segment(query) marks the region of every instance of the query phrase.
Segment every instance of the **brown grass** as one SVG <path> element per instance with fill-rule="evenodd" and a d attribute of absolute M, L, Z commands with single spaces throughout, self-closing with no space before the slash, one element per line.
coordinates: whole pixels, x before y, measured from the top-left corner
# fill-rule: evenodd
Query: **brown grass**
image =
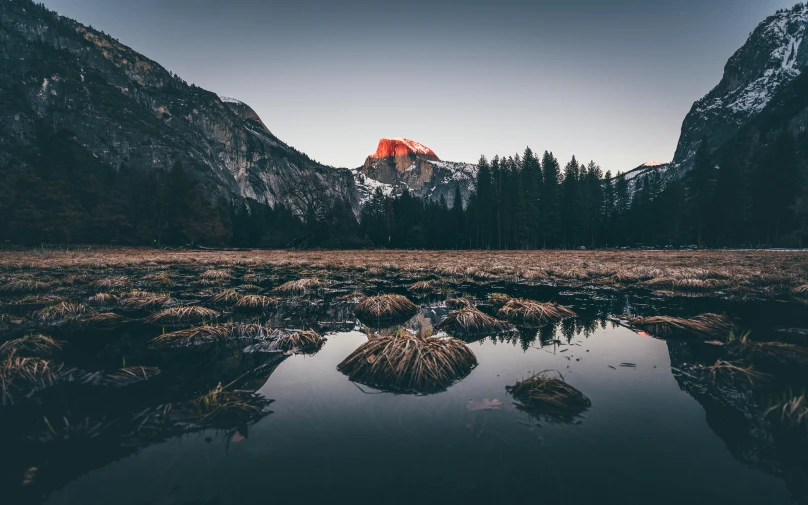
<path fill-rule="evenodd" d="M 280 350 L 287 351 L 309 351 L 319 349 L 325 343 L 325 339 L 315 331 L 299 330 L 301 331 L 291 331 L 285 332 L 277 338 L 274 342 L 275 347 Z"/>
<path fill-rule="evenodd" d="M 710 313 L 706 313 L 687 319 L 665 316 L 652 316 L 644 318 L 636 318 L 631 321 L 631 325 L 659 338 L 717 338 L 726 339 L 733 330 L 734 326 L 727 316 Z"/>
<path fill-rule="evenodd" d="M 490 295 L 490 299 L 493 306 L 498 309 L 506 305 L 511 299 L 509 295 L 501 293 L 493 293 Z"/>
<path fill-rule="evenodd" d="M 520 299 L 511 299 L 497 312 L 500 317 L 516 324 L 529 325 L 542 325 L 551 322 L 559 321 L 563 319 L 576 316 L 575 312 L 568 308 L 553 302 L 551 303 L 541 303 L 530 300 Z"/>
<path fill-rule="evenodd" d="M 277 299 L 261 295 L 250 294 L 241 296 L 237 303 L 235 305 L 236 308 L 243 310 L 265 310 L 277 304 Z"/>
<path fill-rule="evenodd" d="M 171 296 L 167 294 L 157 294 L 145 292 L 132 292 L 128 297 L 120 299 L 118 305 L 123 310 L 132 311 L 149 310 L 165 307 L 171 300 Z"/>
<path fill-rule="evenodd" d="M 99 306 L 103 306 L 112 305 L 116 303 L 118 299 L 114 294 L 103 292 L 89 297 L 88 302 L 93 305 Z"/>
<path fill-rule="evenodd" d="M 159 368 L 154 367 L 134 366 L 111 371 L 99 372 L 89 374 L 82 379 L 83 383 L 97 386 L 119 388 L 148 380 L 159 374 L 160 372 Z"/>
<path fill-rule="evenodd" d="M 46 357 L 60 350 L 63 343 L 46 336 L 39 334 L 29 335 L 20 338 L 7 341 L 0 345 L 0 358 L 15 354 L 19 356 L 24 356 L 31 355 L 41 357 Z"/>
<path fill-rule="evenodd" d="M 408 287 L 408 290 L 413 293 L 424 294 L 428 294 L 437 291 L 438 287 L 436 282 L 427 280 L 421 280 L 423 281 L 418 281 L 412 284 Z"/>
<path fill-rule="evenodd" d="M 274 293 L 286 295 L 306 295 L 314 292 L 322 287 L 322 282 L 316 278 L 306 278 L 287 282 L 273 289 Z"/>
<path fill-rule="evenodd" d="M 499 334 L 511 329 L 510 325 L 486 314 L 475 308 L 468 307 L 450 313 L 445 319 L 438 324 L 437 328 L 446 332 L 452 335 L 461 336 L 467 336 L 485 334 Z"/>
<path fill-rule="evenodd" d="M 266 338 L 271 332 L 265 327 L 258 324 L 245 324 L 230 323 L 217 325 L 207 325 L 180 330 L 158 336 L 149 342 L 149 347 L 153 349 L 168 348 L 183 348 L 200 346 L 231 341 L 235 339 L 257 339 Z"/>
<path fill-rule="evenodd" d="M 418 312 L 418 306 L 402 295 L 392 294 L 388 294 L 364 298 L 353 311 L 362 320 L 381 322 L 403 320 L 409 319 Z"/>
<path fill-rule="evenodd" d="M 808 298 L 808 284 L 804 284 L 797 287 L 796 287 L 792 290 L 792 294 L 797 297 L 804 298 Z"/>
<path fill-rule="evenodd" d="M 73 369 L 67 369 L 60 364 L 55 364 L 47 360 L 35 357 L 22 357 L 11 354 L 0 362 L 0 393 L 2 393 L 2 405 L 13 403 L 20 397 L 28 395 L 58 382 L 74 373 Z"/>
<path fill-rule="evenodd" d="M 347 375 L 351 381 L 369 385 L 379 389 L 397 392 L 427 394 L 444 390 L 470 373 L 477 364 L 476 358 L 467 345 L 458 339 L 433 337 L 423 338 L 401 333 L 397 335 L 376 337 L 365 343 L 338 365 L 338 370 Z"/>
<path fill-rule="evenodd" d="M 236 304 L 242 296 L 239 292 L 234 289 L 227 289 L 217 293 L 210 298 L 210 302 L 217 304 L 228 306 Z"/>
<path fill-rule="evenodd" d="M 474 307 L 474 305 L 472 301 L 466 298 L 450 298 L 444 302 L 446 306 L 452 309 L 460 309 Z"/>
<path fill-rule="evenodd" d="M 190 324 L 213 320 L 222 315 L 218 312 L 201 306 L 183 306 L 181 307 L 174 307 L 160 311 L 146 318 L 147 322 L 155 324 L 163 324 L 167 325 L 176 324 Z"/>
<path fill-rule="evenodd" d="M 696 369 L 714 381 L 733 382 L 740 382 L 748 384 L 750 386 L 755 386 L 762 382 L 767 381 L 771 376 L 754 370 L 752 366 L 743 366 L 743 364 L 718 360 L 712 365 L 708 366 L 696 365 Z"/>
<path fill-rule="evenodd" d="M 35 319 L 41 322 L 51 322 L 67 318 L 80 316 L 86 313 L 87 309 L 85 305 L 66 302 L 62 302 L 62 303 L 44 308 L 36 312 Z"/>
<path fill-rule="evenodd" d="M 780 402 L 772 406 L 764 413 L 764 417 L 776 422 L 782 426 L 789 430 L 800 430 L 804 432 L 808 427 L 808 404 L 805 399 L 804 395 L 795 397 Z"/>
<path fill-rule="evenodd" d="M 581 392 L 566 382 L 562 376 L 552 378 L 547 375 L 549 371 L 542 371 L 511 386 L 506 386 L 506 391 L 512 394 L 514 398 L 520 402 L 519 408 L 533 415 L 539 415 L 558 420 L 569 420 L 581 414 L 591 406 L 591 400 Z"/>

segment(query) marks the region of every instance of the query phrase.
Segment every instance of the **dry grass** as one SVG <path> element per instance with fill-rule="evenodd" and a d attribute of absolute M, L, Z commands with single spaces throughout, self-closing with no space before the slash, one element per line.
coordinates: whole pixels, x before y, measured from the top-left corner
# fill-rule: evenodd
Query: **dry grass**
<path fill-rule="evenodd" d="M 347 375 L 351 381 L 368 385 L 379 389 L 397 392 L 427 394 L 444 390 L 470 373 L 477 363 L 476 358 L 466 344 L 457 339 L 433 337 L 421 338 L 403 333 L 397 335 L 377 337 L 365 343 L 338 365 L 338 370 Z"/>
<path fill-rule="evenodd" d="M 490 300 L 493 306 L 498 309 L 506 305 L 511 299 L 509 295 L 501 293 L 492 293 L 490 296 Z"/>
<path fill-rule="evenodd" d="M 631 320 L 631 325 L 636 328 L 642 329 L 653 336 L 661 338 L 717 338 L 726 339 L 734 329 L 734 325 L 726 315 L 707 313 L 687 319 L 665 316 L 652 316 L 644 318 L 635 318 Z"/>
<path fill-rule="evenodd" d="M 591 400 L 581 392 L 566 382 L 562 376 L 552 378 L 547 375 L 549 371 L 543 371 L 513 385 L 506 387 L 506 391 L 512 394 L 514 398 L 520 402 L 519 408 L 533 415 L 545 416 L 551 419 L 564 420 L 570 420 L 581 414 L 591 406 Z"/>
<path fill-rule="evenodd" d="M 789 430 L 799 430 L 804 432 L 808 427 L 808 403 L 806 403 L 805 396 L 800 396 L 791 398 L 780 402 L 771 407 L 765 412 L 764 417 L 776 422 L 782 426 Z"/>
<path fill-rule="evenodd" d="M 44 308 L 36 312 L 35 319 L 41 322 L 53 322 L 62 319 L 78 317 L 87 313 L 87 309 L 85 305 L 66 302 L 62 302 L 62 303 Z"/>
<path fill-rule="evenodd" d="M 474 306 L 473 302 L 466 298 L 450 298 L 444 302 L 446 306 L 452 309 L 456 310 L 466 308 L 473 308 Z"/>
<path fill-rule="evenodd" d="M 222 270 L 212 269 L 206 271 L 202 273 L 201 278 L 207 280 L 219 281 L 228 280 L 232 277 L 228 271 Z"/>
<path fill-rule="evenodd" d="M 212 344 L 229 342 L 235 339 L 257 339 L 266 338 L 271 332 L 260 324 L 232 324 L 207 325 L 180 330 L 158 336 L 149 342 L 149 347 L 153 349 L 168 348 L 182 348 L 204 346 Z"/>
<path fill-rule="evenodd" d="M 222 305 L 229 306 L 236 304 L 242 296 L 239 292 L 234 289 L 227 289 L 217 293 L 210 298 L 210 301 L 213 303 Z"/>
<path fill-rule="evenodd" d="M 711 366 L 696 365 L 694 369 L 711 379 L 717 381 L 735 383 L 739 382 L 744 383 L 750 386 L 755 386 L 768 380 L 771 376 L 754 370 L 752 366 L 743 366 L 743 364 L 718 360 Z"/>
<path fill-rule="evenodd" d="M 0 345 L 0 359 L 13 354 L 20 356 L 24 356 L 31 355 L 41 357 L 47 357 L 61 349 L 63 343 L 46 336 L 39 334 L 29 335 L 20 338 L 7 341 Z"/>
<path fill-rule="evenodd" d="M 172 307 L 153 314 L 146 318 L 147 322 L 155 324 L 169 325 L 180 324 L 191 324 L 214 320 L 221 315 L 219 312 L 202 306 L 185 306 L 183 307 Z"/>
<path fill-rule="evenodd" d="M 325 341 L 323 337 L 314 331 L 300 330 L 302 331 L 288 331 L 277 337 L 274 342 L 274 345 L 277 349 L 285 351 L 309 351 L 321 348 Z"/>
<path fill-rule="evenodd" d="M 119 388 L 148 380 L 159 374 L 160 372 L 159 368 L 153 367 L 135 366 L 120 369 L 112 371 L 100 372 L 89 374 L 82 379 L 83 383 L 97 386 Z"/>
<path fill-rule="evenodd" d="M 274 293 L 285 295 L 305 295 L 310 294 L 318 290 L 322 287 L 322 282 L 316 278 L 306 278 L 287 282 L 273 289 Z"/>
<path fill-rule="evenodd" d="M 0 391 L 2 395 L 2 405 L 13 403 L 20 397 L 29 395 L 44 388 L 52 385 L 73 374 L 74 370 L 65 368 L 60 364 L 54 364 L 50 361 L 35 357 L 22 357 L 11 354 L 0 363 Z"/>
<path fill-rule="evenodd" d="M 180 405 L 178 409 L 179 417 L 185 420 L 213 426 L 221 426 L 229 428 L 236 424 L 249 424 L 261 418 L 266 412 L 266 408 L 272 402 L 255 393 L 239 391 L 227 391 L 220 385 L 208 393 L 200 397 Z"/>
<path fill-rule="evenodd" d="M 729 351 L 735 356 L 752 363 L 760 369 L 775 375 L 805 374 L 808 369 L 808 347 L 778 342 L 756 342 L 744 337 L 739 341 L 734 342 Z"/>
<path fill-rule="evenodd" d="M 80 329 L 85 329 L 102 330 L 106 331 L 114 329 L 130 321 L 129 319 L 118 314 L 110 312 L 106 312 L 102 313 L 94 313 L 79 317 L 72 322 Z"/>
<path fill-rule="evenodd" d="M 510 325 L 486 314 L 475 308 L 468 307 L 450 313 L 445 319 L 438 324 L 437 328 L 446 332 L 452 335 L 461 336 L 468 336 L 484 334 L 499 334 L 507 331 L 511 329 Z"/>
<path fill-rule="evenodd" d="M 562 320 L 567 318 L 576 316 L 575 312 L 564 306 L 554 303 L 541 303 L 530 300 L 520 299 L 510 299 L 498 312 L 499 317 L 519 325 L 542 325 L 548 323 Z"/>
<path fill-rule="evenodd" d="M 797 297 L 802 298 L 808 298 L 808 284 L 804 284 L 799 286 L 792 289 L 792 294 Z"/>
<path fill-rule="evenodd" d="M 408 290 L 413 293 L 422 294 L 427 294 L 435 292 L 438 290 L 438 286 L 436 282 L 427 280 L 422 280 L 424 281 L 419 281 L 412 284 L 408 287 Z"/>
<path fill-rule="evenodd" d="M 276 305 L 278 300 L 267 296 L 250 294 L 241 296 L 235 305 L 236 308 L 243 310 L 265 310 Z"/>
<path fill-rule="evenodd" d="M 145 292 L 136 292 L 129 293 L 130 296 L 119 300 L 118 307 L 123 310 L 131 311 L 150 310 L 163 307 L 171 301 L 171 296 L 167 294 L 157 294 Z"/>
<path fill-rule="evenodd" d="M 120 288 L 125 287 L 130 281 L 128 277 L 124 276 L 117 276 L 115 277 L 110 277 L 99 280 L 94 284 L 99 288 L 103 289 Z"/>
<path fill-rule="evenodd" d="M 13 279 L 0 286 L 0 292 L 7 293 L 28 293 L 42 291 L 50 288 L 50 284 L 37 280 L 29 278 L 16 278 L 18 279 Z"/>
<path fill-rule="evenodd" d="M 118 299 L 114 294 L 103 292 L 89 297 L 88 302 L 93 305 L 100 306 L 106 306 L 116 304 Z"/>
<path fill-rule="evenodd" d="M 402 295 L 392 294 L 388 294 L 365 298 L 359 303 L 353 312 L 361 319 L 369 321 L 383 322 L 405 320 L 410 318 L 418 312 L 418 306 Z"/>

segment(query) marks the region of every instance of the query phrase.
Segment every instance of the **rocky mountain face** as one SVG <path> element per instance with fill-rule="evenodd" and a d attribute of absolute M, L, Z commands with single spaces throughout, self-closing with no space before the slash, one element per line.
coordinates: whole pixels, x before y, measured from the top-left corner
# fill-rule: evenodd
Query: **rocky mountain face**
<path fill-rule="evenodd" d="M 329 198 L 342 199 L 357 212 L 359 203 L 353 175 L 349 169 L 335 169 L 318 163 L 276 138 L 250 107 L 236 100 L 222 99 L 215 94 L 187 83 L 155 62 L 123 45 L 113 38 L 70 19 L 62 17 L 28 0 L 4 0 L 0 5 L 0 150 L 0 163 L 26 165 L 42 131 L 69 131 L 77 145 L 92 157 L 115 170 L 166 171 L 179 159 L 202 185 L 210 198 L 244 197 L 273 206 L 280 201 L 294 208 L 302 191 L 317 191 Z"/>
<path fill-rule="evenodd" d="M 402 138 L 386 139 L 382 138 L 379 142 L 376 152 L 370 155 L 363 166 L 355 170 L 356 184 L 359 194 L 360 201 L 365 201 L 378 186 L 387 194 L 398 192 L 407 187 L 413 195 L 436 201 L 443 197 L 450 206 L 454 205 L 455 190 L 459 189 L 462 200 L 466 203 L 473 188 L 477 169 L 476 165 L 443 161 L 429 148 L 417 142 Z"/>
<path fill-rule="evenodd" d="M 808 17 L 808 7 L 799 4 L 792 9 L 781 11 L 763 21 L 753 32 L 745 44 L 727 62 L 721 82 L 703 98 L 695 103 L 683 122 L 682 131 L 673 162 L 679 173 L 686 173 L 692 165 L 693 158 L 701 140 L 706 138 L 712 151 L 719 149 L 766 109 L 777 105 L 777 97 L 798 78 L 808 65 L 808 44 L 803 44 Z M 796 131 L 804 127 L 808 117 L 803 117 L 791 122 L 788 126 Z"/>

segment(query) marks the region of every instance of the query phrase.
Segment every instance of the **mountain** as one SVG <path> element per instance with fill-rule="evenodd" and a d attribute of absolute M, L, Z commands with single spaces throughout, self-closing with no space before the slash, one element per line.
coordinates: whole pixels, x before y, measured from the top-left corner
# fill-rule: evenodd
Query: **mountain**
<path fill-rule="evenodd" d="M 77 156 L 109 170 L 113 175 L 127 170 L 148 174 L 168 171 L 176 161 L 181 161 L 190 177 L 198 182 L 209 200 L 243 198 L 273 206 L 280 203 L 304 213 L 306 204 L 299 197 L 301 187 L 326 195 L 329 201 L 342 201 L 356 212 L 359 208 L 352 171 L 321 165 L 277 138 L 250 107 L 234 99 L 222 99 L 212 92 L 190 85 L 155 62 L 101 32 L 61 16 L 27 0 L 4 0 L 0 5 L 0 91 L 0 164 L 22 170 L 36 164 L 49 137 L 62 132 Z"/>
<path fill-rule="evenodd" d="M 680 173 L 685 173 L 691 168 L 696 151 L 702 139 L 706 139 L 711 150 L 716 151 L 728 142 L 746 125 L 753 121 L 768 108 L 777 104 L 777 97 L 802 74 L 808 64 L 808 44 L 803 44 L 808 17 L 808 7 L 798 3 L 793 9 L 780 11 L 762 22 L 752 33 L 744 45 L 727 61 L 721 82 L 704 97 L 695 103 L 683 122 L 680 138 L 673 161 Z M 788 127 L 795 132 L 804 127 L 808 116 L 796 114 L 788 122 Z"/>
<path fill-rule="evenodd" d="M 397 193 L 406 187 L 413 195 L 435 201 L 443 197 L 450 206 L 454 205 L 455 190 L 459 189 L 463 202 L 468 202 L 469 193 L 473 190 L 477 169 L 476 165 L 462 163 L 442 161 L 433 150 L 415 141 L 404 138 L 381 138 L 375 152 L 369 156 L 362 167 L 355 169 L 356 185 L 359 193 L 360 201 L 365 201 L 376 188 L 380 187 L 386 194 Z"/>
<path fill-rule="evenodd" d="M 621 173 L 620 177 L 622 177 L 629 181 L 630 188 L 634 190 L 638 189 L 637 184 L 644 176 L 656 173 L 663 177 L 671 166 L 671 163 L 657 162 L 647 162 L 637 167 L 625 172 Z"/>

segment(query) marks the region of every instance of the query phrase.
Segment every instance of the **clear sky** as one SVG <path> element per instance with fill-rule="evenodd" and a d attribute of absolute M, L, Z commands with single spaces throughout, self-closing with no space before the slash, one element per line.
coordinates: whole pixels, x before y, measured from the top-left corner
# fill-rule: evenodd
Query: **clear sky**
<path fill-rule="evenodd" d="M 605 169 L 625 171 L 647 161 L 669 161 L 673 156 L 682 121 L 690 106 L 720 81 L 724 64 L 759 22 L 779 8 L 791 6 L 796 0 L 474 0 L 389 2 L 358 0 L 43 0 L 47 7 L 104 31 L 165 66 L 190 83 L 249 103 L 278 137 L 321 162 L 335 166 L 357 167 L 375 150 L 379 137 L 408 137 L 431 147 L 443 160 L 475 162 L 481 155 L 520 153 L 528 144 L 535 151 L 552 150 L 564 163 L 574 153 L 583 161 L 593 159 Z"/>

